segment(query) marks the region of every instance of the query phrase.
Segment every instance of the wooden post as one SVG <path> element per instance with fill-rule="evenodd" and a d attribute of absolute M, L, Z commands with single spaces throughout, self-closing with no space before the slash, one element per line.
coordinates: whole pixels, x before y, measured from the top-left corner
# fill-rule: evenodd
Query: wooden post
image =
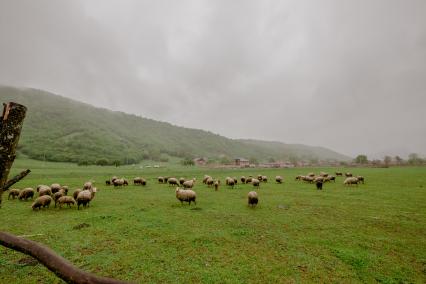
<path fill-rule="evenodd" d="M 3 192 L 3 188 L 6 182 L 12 165 L 16 156 L 16 150 L 27 109 L 25 106 L 12 102 L 8 103 L 4 105 L 3 113 L 0 119 L 0 208 L 1 206 L 2 196 Z"/>

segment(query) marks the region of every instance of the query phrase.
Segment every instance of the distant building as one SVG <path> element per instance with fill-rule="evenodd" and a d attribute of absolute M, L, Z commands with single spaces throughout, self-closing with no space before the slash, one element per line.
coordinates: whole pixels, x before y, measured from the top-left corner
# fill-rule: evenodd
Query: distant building
<path fill-rule="evenodd" d="M 195 165 L 200 166 L 205 166 L 207 163 L 208 159 L 206 158 L 200 157 L 202 158 L 197 158 L 193 159 Z"/>
<path fill-rule="evenodd" d="M 235 161 L 235 165 L 241 167 L 249 167 L 250 165 L 250 161 L 246 159 L 242 158 L 236 158 Z"/>

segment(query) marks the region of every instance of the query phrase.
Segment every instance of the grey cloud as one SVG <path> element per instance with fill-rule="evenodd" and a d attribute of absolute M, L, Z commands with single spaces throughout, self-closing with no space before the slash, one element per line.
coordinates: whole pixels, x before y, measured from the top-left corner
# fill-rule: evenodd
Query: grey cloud
<path fill-rule="evenodd" d="M 350 155 L 361 153 L 410 152 L 426 153 L 426 131 L 424 106 L 426 102 L 426 1 L 414 1 L 165 1 L 43 1 L 3 1 L 0 5 L 0 83 L 41 88 L 96 105 L 171 122 L 178 125 L 205 129 L 233 138 L 255 138 L 325 146 Z"/>

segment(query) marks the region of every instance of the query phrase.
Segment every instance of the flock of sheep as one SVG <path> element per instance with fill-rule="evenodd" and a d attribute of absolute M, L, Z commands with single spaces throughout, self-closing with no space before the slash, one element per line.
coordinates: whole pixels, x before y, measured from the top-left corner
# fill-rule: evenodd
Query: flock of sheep
<path fill-rule="evenodd" d="M 36 189 L 30 188 L 25 188 L 21 190 L 17 189 L 11 189 L 9 192 L 8 199 L 12 198 L 13 199 L 18 198 L 19 200 L 26 201 L 29 199 L 33 199 L 37 191 L 38 196 L 33 203 L 31 207 L 34 210 L 49 207 L 53 200 L 55 204 L 55 209 L 58 204 L 60 209 L 65 203 L 69 207 L 76 204 L 79 210 L 81 204 L 83 207 L 90 206 L 90 202 L 94 197 L 97 190 L 91 182 L 86 182 L 83 187 L 83 189 L 76 189 L 73 194 L 73 196 L 68 196 L 67 194 L 69 190 L 68 186 L 62 186 L 59 184 L 55 183 L 50 186 L 44 185 L 38 185 Z"/>
<path fill-rule="evenodd" d="M 15 189 L 11 189 L 9 193 L 8 199 L 12 198 L 22 200 L 33 199 L 37 191 L 38 195 L 31 207 L 34 210 L 49 207 L 53 200 L 56 208 L 58 204 L 60 209 L 65 203 L 69 207 L 76 204 L 79 210 L 81 204 L 83 207 L 90 206 L 90 202 L 95 196 L 97 189 L 93 186 L 92 182 L 85 182 L 82 189 L 77 189 L 73 192 L 73 196 L 67 196 L 69 188 L 65 186 L 55 183 L 50 186 L 44 185 L 38 185 L 35 191 L 33 188 Z M 192 190 L 196 183 L 196 178 L 189 179 L 172 177 L 163 177 L 161 176 L 157 178 L 158 183 L 167 184 L 170 186 L 176 186 L 176 197 L 181 203 L 186 202 L 196 204 L 196 192 Z M 296 176 L 296 180 L 314 184 L 318 190 L 322 190 L 323 184 L 327 182 L 336 181 L 336 177 L 343 176 L 343 173 L 337 172 L 333 175 L 323 172 L 318 175 L 311 173 Z M 249 176 L 241 176 L 239 180 L 235 177 L 225 177 L 225 185 L 229 188 L 233 188 L 239 181 L 243 184 L 251 184 L 255 189 L 260 187 L 260 183 L 268 183 L 268 177 L 264 175 L 258 175 L 257 177 Z M 342 184 L 349 186 L 355 184 L 364 183 L 364 176 L 355 176 L 351 173 L 345 173 L 346 178 Z M 221 184 L 221 181 L 206 174 L 201 182 L 210 188 L 214 187 L 215 191 L 218 191 Z M 108 186 L 112 185 L 115 187 L 127 186 L 129 183 L 127 179 L 114 176 L 104 183 Z M 257 205 L 260 200 L 256 191 L 250 191 L 247 196 L 248 206 L 253 207 Z M 147 180 L 141 177 L 137 177 L 132 180 L 134 185 L 147 186 Z M 282 176 L 275 176 L 275 182 L 281 184 L 284 180 Z"/>

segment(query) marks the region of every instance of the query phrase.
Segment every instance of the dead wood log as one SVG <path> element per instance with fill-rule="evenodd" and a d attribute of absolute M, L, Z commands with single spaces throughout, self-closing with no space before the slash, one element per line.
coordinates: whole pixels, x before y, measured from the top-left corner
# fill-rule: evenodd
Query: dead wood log
<path fill-rule="evenodd" d="M 7 181 L 3 187 L 3 192 L 8 190 L 12 185 L 16 183 L 22 179 L 32 171 L 28 169 L 24 171 L 22 171 L 22 172 L 11 179 Z"/>
<path fill-rule="evenodd" d="M 0 244 L 4 246 L 31 256 L 36 259 L 59 277 L 68 283 L 89 284 L 117 284 L 128 283 L 126 282 L 104 277 L 99 277 L 77 268 L 67 260 L 57 254 L 52 250 L 36 242 L 17 237 L 17 236 L 4 232 L 0 232 Z"/>

